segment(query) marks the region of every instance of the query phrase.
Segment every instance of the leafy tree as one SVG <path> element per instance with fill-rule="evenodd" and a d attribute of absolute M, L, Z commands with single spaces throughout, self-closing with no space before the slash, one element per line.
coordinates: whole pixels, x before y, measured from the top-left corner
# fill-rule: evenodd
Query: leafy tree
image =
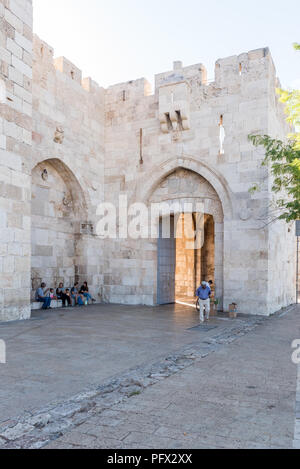
<path fill-rule="evenodd" d="M 253 135 L 249 137 L 252 142 L 255 146 L 263 146 L 265 149 L 265 158 L 262 165 L 267 167 L 271 162 L 271 170 L 274 177 L 272 190 L 277 196 L 274 209 L 275 218 L 283 219 L 289 222 L 300 219 L 300 150 L 296 150 L 294 140 L 291 140 L 286 143 L 268 136 Z M 255 192 L 259 189 L 259 185 L 255 185 L 250 191 Z"/>
<path fill-rule="evenodd" d="M 278 92 L 281 102 L 286 104 L 287 121 L 295 128 L 295 132 L 289 134 L 286 142 L 276 139 L 274 139 L 267 135 L 262 136 L 258 135 L 250 135 L 249 138 L 256 147 L 263 146 L 265 150 L 265 158 L 262 164 L 264 166 L 271 166 L 271 171 L 274 178 L 272 190 L 277 196 L 275 202 L 275 208 L 276 218 L 282 219 L 289 223 L 289 222 L 300 219 L 300 90 L 289 91 L 280 89 Z M 253 193 L 259 190 L 259 185 L 257 184 L 249 190 Z M 300 51 L 300 44 L 294 44 L 294 48 Z"/>

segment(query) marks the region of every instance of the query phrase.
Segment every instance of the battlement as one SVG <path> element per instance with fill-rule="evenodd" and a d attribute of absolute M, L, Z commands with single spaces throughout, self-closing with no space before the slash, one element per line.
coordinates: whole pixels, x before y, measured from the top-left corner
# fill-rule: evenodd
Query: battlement
<path fill-rule="evenodd" d="M 271 73 L 276 76 L 276 71 L 269 48 L 265 47 L 260 49 L 252 50 L 242 54 L 220 59 L 216 61 L 215 68 L 215 82 L 219 84 L 219 85 L 240 76 L 244 76 L 250 79 L 258 79 Z"/>
<path fill-rule="evenodd" d="M 34 57 L 40 61 L 45 61 L 51 63 L 53 63 L 54 53 L 54 49 L 48 44 L 38 36 L 35 33 L 33 36 L 33 43 Z"/>
<path fill-rule="evenodd" d="M 249 81 L 257 80 L 272 75 L 276 78 L 276 72 L 270 51 L 268 47 L 265 47 L 236 55 L 218 59 L 215 64 L 215 75 L 214 80 L 208 81 L 206 67 L 201 63 L 196 64 L 184 67 L 181 61 L 174 61 L 172 70 L 155 75 L 155 90 L 167 85 L 170 85 L 196 79 L 199 86 L 205 86 L 214 83 L 219 87 L 223 87 L 233 83 L 241 76 L 249 78 Z M 100 88 L 97 82 L 89 78 L 83 78 L 81 70 L 65 57 L 54 58 L 54 49 L 36 35 L 34 35 L 34 51 L 38 61 L 44 62 L 46 61 L 58 71 L 66 76 L 72 81 L 82 86 L 85 91 L 90 92 L 94 92 Z M 133 97 L 143 97 L 152 95 L 152 87 L 148 80 L 143 78 L 113 85 L 107 88 L 106 93 L 109 101 L 126 101 Z"/>
<path fill-rule="evenodd" d="M 174 62 L 173 70 L 161 73 L 155 76 L 155 84 L 156 90 L 164 86 L 191 80 L 196 78 L 198 86 L 205 85 L 215 82 L 219 86 L 225 86 L 236 79 L 240 76 L 248 76 L 249 80 L 256 80 L 268 75 L 271 73 L 276 74 L 275 68 L 269 48 L 266 47 L 237 55 L 219 59 L 215 62 L 215 75 L 214 80 L 207 81 L 207 71 L 204 65 L 201 63 L 185 67 L 184 68 L 182 62 L 178 61 Z"/>
<path fill-rule="evenodd" d="M 144 77 L 139 79 L 135 80 L 110 86 L 107 90 L 106 94 L 108 99 L 111 98 L 111 100 L 123 101 L 124 102 L 134 97 L 141 97 L 150 96 L 152 93 L 152 88 L 150 83 Z"/>
<path fill-rule="evenodd" d="M 54 67 L 62 73 L 68 76 L 73 80 L 78 83 L 81 84 L 82 80 L 82 71 L 79 69 L 71 62 L 64 57 L 59 57 L 54 59 Z"/>
<path fill-rule="evenodd" d="M 85 77 L 87 78 L 83 78 L 81 82 L 82 87 L 88 92 L 95 92 L 99 90 L 100 88 L 97 82 L 93 80 L 89 77 Z"/>
<path fill-rule="evenodd" d="M 204 65 L 200 63 L 200 64 L 191 65 L 184 68 L 182 62 L 176 61 L 173 65 L 173 70 L 171 71 L 160 73 L 155 76 L 155 88 L 157 89 L 162 86 L 169 85 L 169 84 L 181 82 L 193 77 L 198 76 L 200 84 L 206 84 L 207 80 L 207 71 Z"/>
<path fill-rule="evenodd" d="M 52 67 L 69 78 L 70 82 L 74 82 L 81 86 L 85 91 L 90 92 L 94 92 L 100 89 L 98 83 L 90 78 L 91 77 L 82 78 L 82 71 L 77 67 L 70 61 L 64 57 L 54 58 L 54 49 L 44 41 L 40 39 L 37 35 L 33 35 L 34 53 L 34 57 L 36 60 L 36 66 L 42 65 L 44 66 L 48 66 L 49 70 Z"/>

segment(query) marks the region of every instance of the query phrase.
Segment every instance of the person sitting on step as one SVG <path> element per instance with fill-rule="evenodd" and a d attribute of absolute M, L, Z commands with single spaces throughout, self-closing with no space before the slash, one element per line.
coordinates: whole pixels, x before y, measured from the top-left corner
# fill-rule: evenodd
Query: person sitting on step
<path fill-rule="evenodd" d="M 57 300 L 57 296 L 56 298 L 54 290 L 55 289 L 51 288 L 49 294 L 49 295 L 52 301 L 53 300 Z"/>
<path fill-rule="evenodd" d="M 72 301 L 70 289 L 66 289 L 65 294 L 66 299 L 70 307 L 71 305 L 72 307 Z"/>
<path fill-rule="evenodd" d="M 46 284 L 44 283 L 42 283 L 40 287 L 36 290 L 35 299 L 38 302 L 43 302 L 43 306 L 42 307 L 43 310 L 50 309 L 51 309 L 51 298 L 49 295 L 49 289 L 46 289 Z"/>
<path fill-rule="evenodd" d="M 71 295 L 70 297 L 70 291 L 68 296 L 67 294 L 67 289 L 65 292 L 63 283 L 60 283 L 59 286 L 56 291 L 57 298 L 63 302 L 63 307 L 66 307 L 67 302 L 70 307 L 72 304 Z"/>
<path fill-rule="evenodd" d="M 82 306 L 84 305 L 84 296 L 80 294 L 78 288 L 80 283 L 76 282 L 71 290 L 71 295 L 74 300 L 75 300 L 75 304 L 79 304 L 77 305 Z"/>
<path fill-rule="evenodd" d="M 87 300 L 88 301 L 96 302 L 96 301 L 91 295 L 89 292 L 88 284 L 89 283 L 85 282 L 84 283 L 81 287 L 80 292 Z"/>

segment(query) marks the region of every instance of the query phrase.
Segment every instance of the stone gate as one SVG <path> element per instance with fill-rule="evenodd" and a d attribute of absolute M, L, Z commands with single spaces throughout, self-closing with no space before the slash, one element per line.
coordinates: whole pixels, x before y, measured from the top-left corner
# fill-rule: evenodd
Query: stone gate
<path fill-rule="evenodd" d="M 158 239 L 104 238 L 97 235 L 98 204 L 109 203 L 119 210 L 120 196 L 126 196 L 129 204 L 142 203 L 149 207 L 156 201 L 202 203 L 207 243 L 193 253 L 186 246 L 186 240 L 176 242 L 176 263 L 171 287 L 177 295 L 192 295 L 194 287 L 204 277 L 215 281 L 215 294 L 226 309 L 230 303 L 237 302 L 242 313 L 267 315 L 295 301 L 296 254 L 294 228 L 281 221 L 270 222 L 272 197 L 271 186 L 272 177 L 267 168 L 260 165 L 265 155 L 248 141 L 250 133 L 268 134 L 282 139 L 288 132 L 282 107 L 278 102 L 275 91 L 278 81 L 269 48 L 264 48 L 217 60 L 214 81 L 208 82 L 205 66 L 200 64 L 185 67 L 176 61 L 172 70 L 156 75 L 154 92 L 145 78 L 103 89 L 90 78 L 83 78 L 81 70 L 65 58 L 54 58 L 54 49 L 32 33 L 32 0 L 0 0 L 0 279 L 0 320 L 29 319 L 32 290 L 43 280 L 55 288 L 59 282 L 88 281 L 92 292 L 99 302 L 154 305 L 158 303 Z M 183 224 L 193 226 L 199 213 L 194 209 L 183 220 L 181 212 L 174 214 Z M 262 183 L 262 190 L 253 196 L 248 189 L 256 182 Z"/>

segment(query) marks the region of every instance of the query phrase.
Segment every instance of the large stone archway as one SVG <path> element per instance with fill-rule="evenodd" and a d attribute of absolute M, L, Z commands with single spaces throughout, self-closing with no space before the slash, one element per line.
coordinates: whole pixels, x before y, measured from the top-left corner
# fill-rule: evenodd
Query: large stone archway
<path fill-rule="evenodd" d="M 235 217 L 234 209 L 235 205 L 234 200 L 234 196 L 225 178 L 205 161 L 197 160 L 191 157 L 185 156 L 176 158 L 172 158 L 153 168 L 150 175 L 148 173 L 140 183 L 136 193 L 136 199 L 145 203 L 148 203 L 153 193 L 160 184 L 170 175 L 179 168 L 193 172 L 197 174 L 203 178 L 211 185 L 221 202 L 225 221 L 230 221 Z"/>
<path fill-rule="evenodd" d="M 80 271 L 86 262 L 84 252 L 81 245 L 83 228 L 87 223 L 87 206 L 83 191 L 73 172 L 60 159 L 48 159 L 36 165 L 32 172 L 32 199 L 31 206 L 32 218 L 31 235 L 32 242 L 31 275 L 33 292 L 43 280 L 49 286 L 56 288 L 61 281 L 67 286 L 72 286 L 75 280 L 80 280 Z"/>
<path fill-rule="evenodd" d="M 223 206 L 219 196 L 215 189 L 208 180 L 191 169 L 177 167 L 163 178 L 160 178 L 154 186 L 148 200 L 149 204 L 163 203 L 170 205 L 170 211 L 175 218 L 174 234 L 178 230 L 177 225 L 179 219 L 187 225 L 189 219 L 199 225 L 195 230 L 202 230 L 202 242 L 201 246 L 190 247 L 190 240 L 182 238 L 176 240 L 175 245 L 173 240 L 162 242 L 158 241 L 157 252 L 157 268 L 158 276 L 155 287 L 156 295 L 155 303 L 161 303 L 161 296 L 165 302 L 172 302 L 172 298 L 179 294 L 194 297 L 194 289 L 201 280 L 213 280 L 215 285 L 215 297 L 219 299 L 222 308 L 224 293 L 224 217 Z M 164 282 L 172 290 L 174 284 L 174 292 L 169 295 L 160 291 Z M 189 206 L 189 213 L 184 215 L 184 221 L 182 213 Z M 171 258 L 176 252 L 176 262 Z"/>

